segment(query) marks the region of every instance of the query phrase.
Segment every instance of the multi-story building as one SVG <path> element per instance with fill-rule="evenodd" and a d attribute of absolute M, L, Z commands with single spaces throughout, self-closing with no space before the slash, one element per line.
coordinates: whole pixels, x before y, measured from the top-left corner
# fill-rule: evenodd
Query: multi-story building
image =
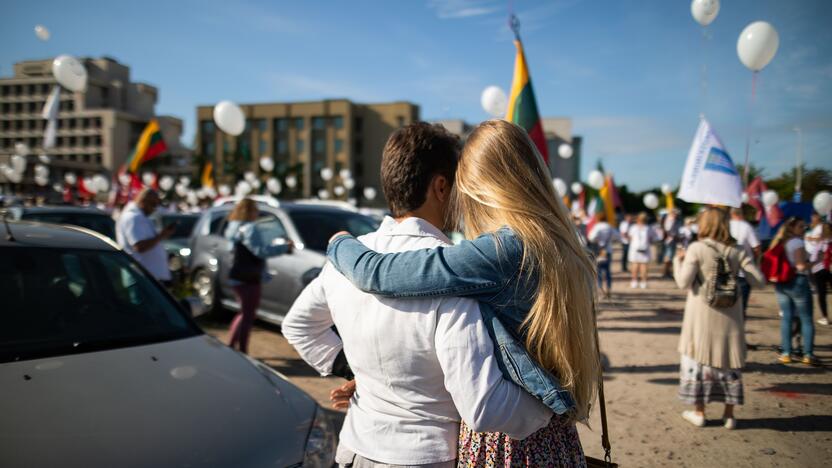
<path fill-rule="evenodd" d="M 543 118 L 544 133 L 546 137 L 549 160 L 549 167 L 553 178 L 561 178 L 568 186 L 576 181 L 580 181 L 581 148 L 582 138 L 572 134 L 572 119 L 559 117 L 557 118 Z M 448 131 L 457 135 L 465 140 L 475 127 L 461 119 L 446 119 L 433 122 L 443 125 Z M 566 159 L 559 157 L 558 148 L 563 144 L 571 145 L 573 152 L 572 156 Z"/>
<path fill-rule="evenodd" d="M 6 162 L 18 142 L 26 143 L 30 150 L 30 159 L 42 153 L 50 156 L 50 178 L 60 180 L 65 172 L 73 172 L 80 176 L 101 173 L 112 173 L 130 158 L 141 133 L 153 114 L 159 91 L 149 84 L 130 82 L 130 68 L 109 57 L 80 59 L 89 74 L 86 92 L 72 92 L 61 88 L 56 144 L 54 148 L 43 150 L 43 137 L 46 121 L 42 117 L 43 107 L 56 81 L 52 74 L 52 59 L 16 62 L 13 77 L 0 78 L 0 163 Z M 156 170 L 166 173 L 191 173 L 191 153 L 179 142 L 183 121 L 174 117 L 159 117 L 160 123 L 170 151 L 155 162 Z M 24 184 L 32 182 L 32 163 L 23 178 Z"/>
<path fill-rule="evenodd" d="M 288 178 L 298 181 L 293 189 L 284 183 L 281 198 L 307 198 L 317 196 L 323 189 L 333 199 L 357 198 L 361 204 L 382 205 L 384 201 L 380 189 L 375 200 L 363 200 L 361 196 L 365 187 L 378 188 L 380 183 L 380 165 L 383 148 L 390 134 L 396 129 L 419 120 L 419 106 L 408 102 L 366 104 L 354 103 L 344 98 L 311 102 L 246 104 L 240 106 L 247 120 L 244 132 L 238 138 L 227 134 L 217 128 L 213 120 L 213 106 L 198 106 L 197 111 L 197 134 L 194 153 L 213 162 L 215 179 L 220 183 L 234 184 L 245 171 L 252 171 L 265 177 L 257 162 L 264 156 L 270 156 L 276 164 L 272 174 L 284 182 Z M 336 188 L 344 183 L 340 174 L 346 168 L 355 184 L 352 190 Z M 325 181 L 321 171 L 328 167 L 334 177 Z"/>

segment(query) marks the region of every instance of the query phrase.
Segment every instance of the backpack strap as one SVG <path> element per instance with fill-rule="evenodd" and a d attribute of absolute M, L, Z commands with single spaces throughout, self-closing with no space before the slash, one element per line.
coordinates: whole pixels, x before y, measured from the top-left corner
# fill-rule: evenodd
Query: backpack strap
<path fill-rule="evenodd" d="M 611 449 L 611 445 L 609 437 L 608 426 L 604 393 L 603 376 L 603 366 L 599 378 L 598 386 L 599 395 L 598 393 L 602 434 L 601 435 L 601 442 L 605 452 L 604 459 L 607 466 L 612 466 Z M 599 340 L 597 326 L 597 311 L 593 305 L 593 323 L 595 331 L 596 347 L 596 352 L 599 359 L 599 363 L 601 362 L 600 357 L 601 357 Z"/>

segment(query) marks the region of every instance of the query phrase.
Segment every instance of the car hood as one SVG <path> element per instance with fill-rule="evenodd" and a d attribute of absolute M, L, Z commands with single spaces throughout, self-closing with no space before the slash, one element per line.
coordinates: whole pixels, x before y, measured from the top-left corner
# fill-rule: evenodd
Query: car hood
<path fill-rule="evenodd" d="M 89 467 L 94 466 L 146 467 L 151 466 L 288 466 L 302 462 L 305 442 L 317 404 L 294 386 L 257 362 L 249 359 L 205 335 L 158 344 L 0 365 L 0 467 L 33 466 Z"/>

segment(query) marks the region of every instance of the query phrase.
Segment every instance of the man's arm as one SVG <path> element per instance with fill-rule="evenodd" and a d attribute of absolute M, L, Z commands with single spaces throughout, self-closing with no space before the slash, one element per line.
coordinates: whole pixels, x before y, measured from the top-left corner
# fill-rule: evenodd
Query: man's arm
<path fill-rule="evenodd" d="M 476 432 L 503 432 L 516 439 L 524 439 L 549 423 L 553 413 L 549 408 L 514 384 L 504 378 L 497 364 L 492 343 L 481 316 L 477 303 L 467 299 L 454 298 L 442 301 L 438 313 L 435 338 L 437 357 L 444 374 L 444 382 L 462 419 Z"/>
<path fill-rule="evenodd" d="M 142 223 L 138 222 L 137 218 L 134 216 L 125 221 L 124 227 L 125 239 L 127 243 L 131 246 L 136 253 L 143 253 L 153 248 L 162 240 L 170 236 L 174 231 L 176 227 L 169 226 L 164 229 L 157 235 L 152 229 L 145 228 Z"/>
<path fill-rule="evenodd" d="M 341 339 L 332 328 L 334 324 L 325 296 L 321 275 L 306 287 L 296 300 L 287 314 L 281 326 L 282 334 L 300 355 L 302 359 L 324 376 L 332 374 L 337 360 L 344 361 L 337 366 L 345 365 L 345 361 L 342 350 L 343 346 Z"/>

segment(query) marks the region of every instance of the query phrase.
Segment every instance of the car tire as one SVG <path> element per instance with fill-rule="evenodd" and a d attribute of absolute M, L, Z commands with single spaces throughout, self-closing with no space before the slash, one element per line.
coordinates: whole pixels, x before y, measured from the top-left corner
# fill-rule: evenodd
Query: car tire
<path fill-rule="evenodd" d="M 202 304 L 206 314 L 217 315 L 221 314 L 223 309 L 215 277 L 208 269 L 202 268 L 198 268 L 194 273 L 192 277 L 192 286 L 195 294 Z"/>

